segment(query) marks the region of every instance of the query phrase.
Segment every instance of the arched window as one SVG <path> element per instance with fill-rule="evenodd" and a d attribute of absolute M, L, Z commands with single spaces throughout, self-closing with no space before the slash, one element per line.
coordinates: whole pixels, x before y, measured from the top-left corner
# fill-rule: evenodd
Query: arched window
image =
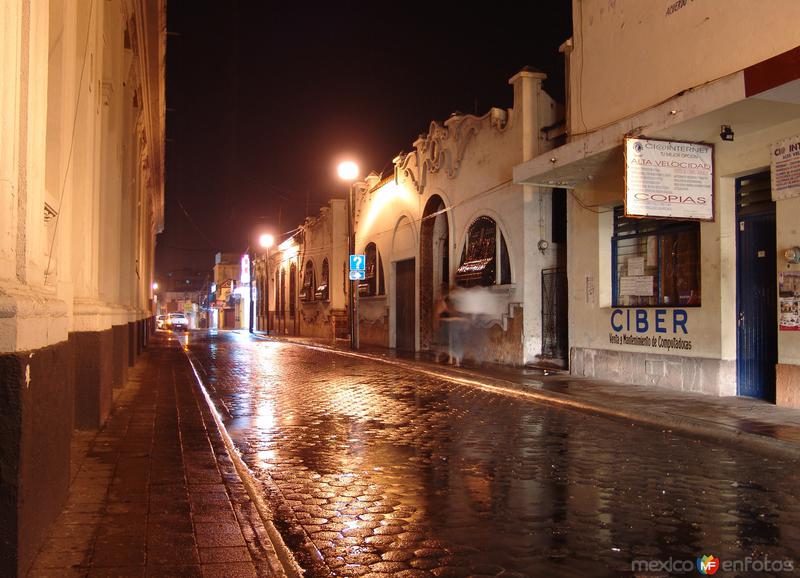
<path fill-rule="evenodd" d="M 297 282 L 297 267 L 293 262 L 290 267 L 289 292 L 289 314 L 291 319 L 294 319 L 296 311 Z"/>
<path fill-rule="evenodd" d="M 323 301 L 329 301 L 329 265 L 328 260 L 326 257 L 323 261 L 321 270 L 320 285 L 316 288 L 315 295 L 315 299 Z"/>
<path fill-rule="evenodd" d="M 482 286 L 511 283 L 511 276 L 510 261 L 506 242 L 495 220 L 487 216 L 480 216 L 470 226 L 462 253 L 459 267 L 456 273 L 456 284 L 463 287 Z"/>
<path fill-rule="evenodd" d="M 303 277 L 302 288 L 300 294 L 300 300 L 304 302 L 314 301 L 316 286 L 315 281 L 314 266 L 312 261 L 308 260 L 305 266 Z"/>
<path fill-rule="evenodd" d="M 375 243 L 369 243 L 365 248 L 365 279 L 359 283 L 359 295 L 364 297 L 382 295 L 385 293 L 383 268 L 381 258 Z"/>

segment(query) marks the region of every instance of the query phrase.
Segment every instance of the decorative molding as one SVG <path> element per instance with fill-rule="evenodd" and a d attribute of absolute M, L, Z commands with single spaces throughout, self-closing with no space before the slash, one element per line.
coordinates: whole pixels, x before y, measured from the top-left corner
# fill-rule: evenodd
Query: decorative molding
<path fill-rule="evenodd" d="M 416 191 L 421 195 L 425 192 L 429 175 L 441 172 L 451 180 L 457 177 L 468 146 L 480 130 L 493 130 L 503 133 L 508 126 L 509 111 L 493 107 L 488 113 L 480 117 L 455 113 L 443 123 L 431 122 L 428 133 L 421 135 L 414 143 L 414 152 L 399 155 L 395 159 L 395 174 L 397 179 L 402 178 L 410 182 Z"/>

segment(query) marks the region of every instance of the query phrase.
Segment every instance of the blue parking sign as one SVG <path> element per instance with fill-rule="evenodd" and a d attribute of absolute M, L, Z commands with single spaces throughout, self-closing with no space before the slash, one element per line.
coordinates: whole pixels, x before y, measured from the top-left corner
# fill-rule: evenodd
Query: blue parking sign
<path fill-rule="evenodd" d="M 354 254 L 350 256 L 350 271 L 364 271 L 366 263 L 365 254 Z"/>

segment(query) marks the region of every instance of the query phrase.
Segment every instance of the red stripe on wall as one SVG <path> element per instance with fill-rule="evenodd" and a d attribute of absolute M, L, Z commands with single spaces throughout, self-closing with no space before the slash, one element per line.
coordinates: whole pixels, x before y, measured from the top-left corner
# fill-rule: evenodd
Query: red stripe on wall
<path fill-rule="evenodd" d="M 800 46 L 791 50 L 744 69 L 745 93 L 747 97 L 752 96 L 800 78 Z"/>

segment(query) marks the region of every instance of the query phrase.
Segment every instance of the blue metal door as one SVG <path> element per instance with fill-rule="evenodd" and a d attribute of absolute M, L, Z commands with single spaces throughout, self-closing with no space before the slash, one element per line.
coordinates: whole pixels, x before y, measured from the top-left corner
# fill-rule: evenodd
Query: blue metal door
<path fill-rule="evenodd" d="M 737 374 L 739 395 L 758 398 L 775 402 L 775 366 L 777 362 L 776 232 L 774 204 L 769 196 L 769 172 L 761 175 L 739 179 L 737 186 Z"/>

